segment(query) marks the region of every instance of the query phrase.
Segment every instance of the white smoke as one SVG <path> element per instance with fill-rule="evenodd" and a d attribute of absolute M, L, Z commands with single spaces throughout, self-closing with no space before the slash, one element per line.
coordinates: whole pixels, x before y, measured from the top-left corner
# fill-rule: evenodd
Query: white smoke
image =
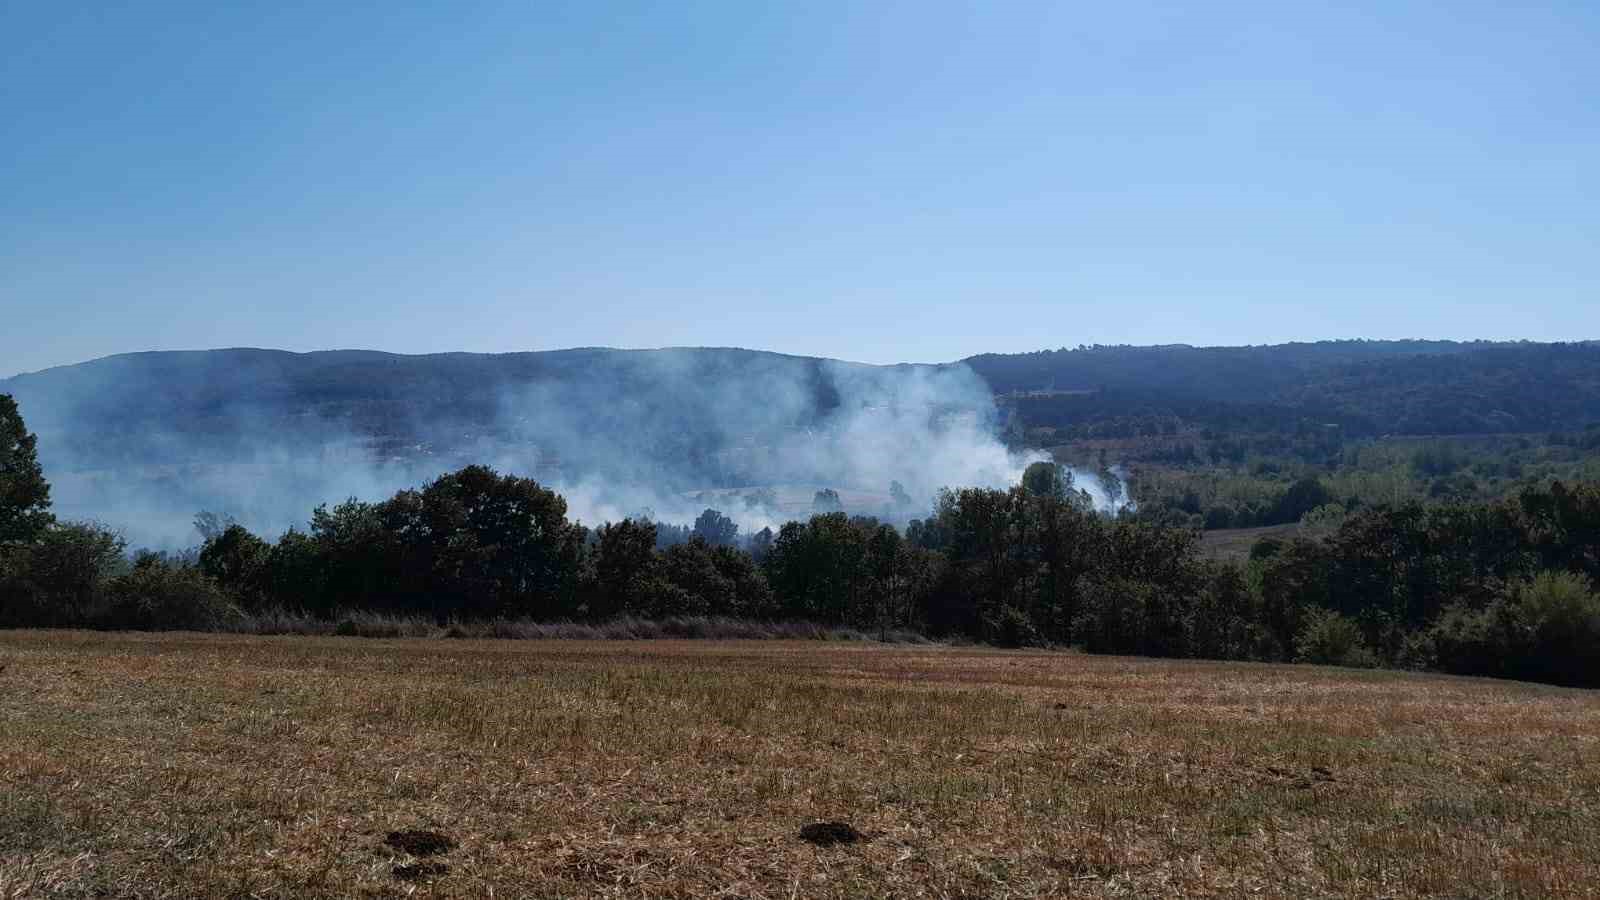
<path fill-rule="evenodd" d="M 707 507 L 731 517 L 745 534 L 809 516 L 816 491 L 835 490 L 847 511 L 899 522 L 928 515 L 940 488 L 1010 487 L 1043 452 L 1010 450 L 998 437 L 996 409 L 987 383 L 964 365 L 878 367 L 740 351 L 663 350 L 634 352 L 582 351 L 553 355 L 535 377 L 484 386 L 477 405 L 487 412 L 455 417 L 414 412 L 424 404 L 404 405 L 408 419 L 382 426 L 412 442 L 398 447 L 349 422 L 297 408 L 287 387 L 264 399 L 249 395 L 256 381 L 239 377 L 207 427 L 212 444 L 197 444 L 193 428 L 157 417 L 141 419 L 137 457 L 118 460 L 112 448 L 83 446 L 91 423 L 74 419 L 67 402 L 42 404 L 41 453 L 61 517 L 96 519 L 120 529 L 134 546 L 181 547 L 196 542 L 192 516 L 201 509 L 226 514 L 267 537 L 306 523 L 314 506 L 353 497 L 375 501 L 468 463 L 482 463 L 550 485 L 568 500 L 569 516 L 592 525 L 647 513 L 660 522 L 689 523 Z M 1075 486 L 1089 493 L 1097 510 L 1114 512 L 1128 505 L 1119 478 L 1073 470 Z M 78 372 L 80 395 L 104 388 Z M 158 394 L 175 386 L 155 381 L 135 388 Z M 230 448 L 223 459 L 212 448 L 219 439 Z"/>

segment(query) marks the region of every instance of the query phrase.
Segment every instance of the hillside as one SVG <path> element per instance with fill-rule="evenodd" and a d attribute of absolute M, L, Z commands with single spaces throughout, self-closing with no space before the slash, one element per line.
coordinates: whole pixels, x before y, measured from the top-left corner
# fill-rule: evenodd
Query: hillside
<path fill-rule="evenodd" d="M 690 348 L 644 351 L 590 348 L 528 353 L 403 355 L 366 351 L 290 352 L 248 349 L 125 354 L 0 380 L 0 392 L 14 394 L 46 447 L 73 444 L 75 458 L 97 466 L 109 461 L 170 460 L 174 441 L 206 455 L 259 449 L 261 440 L 358 438 L 395 449 L 442 442 L 445 449 L 480 440 L 517 440 L 505 406 L 528 392 L 576 404 L 591 427 L 649 433 L 654 453 L 714 453 L 732 424 L 735 431 L 809 426 L 840 403 L 837 381 L 896 371 L 942 372 L 956 365 L 879 367 L 740 349 Z M 983 354 L 962 361 L 1028 425 L 1066 425 L 1164 417 L 1199 426 L 1241 430 L 1293 428 L 1308 420 L 1339 424 L 1350 434 L 1444 434 L 1548 431 L 1600 423 L 1600 345 L 1414 341 L 1341 341 L 1254 347 L 1094 347 L 1011 355 Z M 767 385 L 783 390 L 783 416 L 774 419 L 763 394 Z"/>
<path fill-rule="evenodd" d="M 1094 347 L 1005 356 L 982 354 L 966 361 L 1026 424 L 1069 429 L 1069 436 L 1127 436 L 1189 426 L 1229 431 L 1291 431 L 1335 423 L 1348 435 L 1510 433 L 1578 429 L 1600 421 L 1600 346 L 1593 342 L 1568 344 L 1342 341 L 1236 348 L 1152 347 Z"/>
<path fill-rule="evenodd" d="M 563 486 L 576 514 L 589 521 L 649 514 L 691 519 L 702 510 L 691 499 L 707 489 L 811 485 L 871 498 L 851 511 L 876 511 L 896 480 L 923 506 L 944 483 L 1002 483 L 1016 474 L 994 434 L 993 405 L 983 382 L 962 366 L 874 366 L 737 349 L 698 348 L 643 351 L 588 349 L 528 353 L 409 356 L 363 351 L 297 353 L 248 349 L 127 354 L 0 381 L 0 392 L 12 393 L 39 440 L 40 458 L 54 486 L 57 511 L 71 517 L 107 518 L 143 543 L 184 545 L 196 510 L 218 510 L 268 532 L 303 523 L 313 506 L 351 496 L 379 497 L 468 463 L 486 463 Z"/>
<path fill-rule="evenodd" d="M 638 351 L 591 349 L 502 354 L 458 353 L 412 356 L 366 351 L 291 352 L 253 349 L 129 353 L 0 381 L 0 391 L 14 394 L 45 447 L 59 450 L 70 440 L 74 457 L 88 463 L 172 461 L 174 446 L 207 458 L 238 453 L 253 455 L 264 445 L 353 439 L 396 451 L 428 444 L 441 452 L 481 440 L 514 441 L 514 422 L 504 415 L 519 390 L 569 390 L 573 395 L 560 397 L 598 428 L 613 423 L 672 443 L 660 452 L 692 452 L 700 442 L 696 420 L 709 416 L 711 405 L 689 396 L 663 394 L 664 388 L 685 382 L 724 394 L 728 386 L 778 379 L 812 389 L 794 419 L 780 424 L 803 425 L 838 402 L 822 370 L 848 365 L 753 351 L 713 349 Z M 715 410 L 720 420 L 742 407 L 724 403 Z"/>
<path fill-rule="evenodd" d="M 1065 448 L 1066 457 L 1112 463 L 1194 451 L 1189 435 L 1292 435 L 1294 441 L 1336 447 L 1345 438 L 1391 435 L 1518 434 L 1576 430 L 1600 421 L 1600 345 L 1344 341 L 1257 347 L 1094 347 L 1014 355 L 982 355 L 951 364 L 878 366 L 730 348 L 679 348 L 647 351 L 594 348 L 529 353 L 405 355 L 353 350 L 304 353 L 251 349 L 127 354 L 0 380 L 40 439 L 40 453 L 63 515 L 112 519 L 138 540 L 181 544 L 191 539 L 188 522 L 197 509 L 221 509 L 270 532 L 303 522 L 312 505 L 349 496 L 380 496 L 466 463 L 485 462 L 563 486 L 579 516 L 590 521 L 649 512 L 692 519 L 703 491 L 803 484 L 782 509 L 803 511 L 810 490 L 831 486 L 859 499 L 849 511 L 879 514 L 892 482 L 900 482 L 921 511 L 941 486 L 1013 481 L 1025 460 L 1001 445 Z"/>

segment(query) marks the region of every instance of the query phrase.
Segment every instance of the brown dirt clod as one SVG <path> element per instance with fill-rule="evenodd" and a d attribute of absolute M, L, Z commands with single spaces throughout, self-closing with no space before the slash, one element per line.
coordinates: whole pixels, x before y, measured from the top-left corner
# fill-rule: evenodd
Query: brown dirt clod
<path fill-rule="evenodd" d="M 808 824 L 802 827 L 799 832 L 801 839 L 818 846 L 826 847 L 841 844 L 851 844 L 865 840 L 865 836 L 847 823 L 834 821 Z"/>
<path fill-rule="evenodd" d="M 436 832 L 421 830 L 390 831 L 383 842 L 390 847 L 417 857 L 429 856 L 447 852 L 455 847 L 454 841 L 448 837 Z"/>

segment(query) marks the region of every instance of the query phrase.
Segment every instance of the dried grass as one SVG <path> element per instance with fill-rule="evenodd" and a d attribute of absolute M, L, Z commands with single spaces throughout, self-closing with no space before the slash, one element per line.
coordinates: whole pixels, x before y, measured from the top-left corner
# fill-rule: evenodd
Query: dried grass
<path fill-rule="evenodd" d="M 430 619 L 362 611 L 343 612 L 326 619 L 281 609 L 269 609 L 236 617 L 217 629 L 225 633 L 266 635 L 347 636 L 377 638 L 441 638 L 539 640 L 649 640 L 672 639 L 715 640 L 808 640 L 927 644 L 934 643 L 925 636 L 906 629 L 864 630 L 805 622 L 766 622 L 720 617 L 674 617 L 655 620 L 626 616 L 599 623 L 568 622 L 541 622 L 523 619 L 498 619 L 476 622 L 455 622 L 441 628 Z"/>
<path fill-rule="evenodd" d="M 1587 896 L 1600 881 L 1600 694 L 1503 682 L 1310 667 L 1175 662 L 969 648 L 819 642 L 370 640 L 219 635 L 7 632 L 0 643 L 0 896 L 227 897 L 526 896 L 530 897 Z M 818 848 L 799 836 L 807 823 L 845 821 L 871 840 Z M 452 847 L 421 860 L 385 842 L 392 832 L 447 835 Z"/>

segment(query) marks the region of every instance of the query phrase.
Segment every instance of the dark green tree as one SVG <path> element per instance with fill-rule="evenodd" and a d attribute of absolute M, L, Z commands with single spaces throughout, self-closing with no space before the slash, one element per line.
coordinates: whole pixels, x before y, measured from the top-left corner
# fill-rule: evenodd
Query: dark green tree
<path fill-rule="evenodd" d="M 850 611 L 855 608 L 867 575 L 862 564 L 866 554 L 866 538 L 845 514 L 837 512 L 814 516 L 807 522 L 789 522 L 782 527 L 773 543 L 766 562 L 767 577 L 781 601 L 783 615 L 832 624 L 842 623 Z"/>
<path fill-rule="evenodd" d="M 247 607 L 256 605 L 263 595 L 266 568 L 272 549 L 270 545 L 241 526 L 234 523 L 204 543 L 198 557 L 198 569 Z"/>
<path fill-rule="evenodd" d="M 738 606 L 735 585 L 717 567 L 712 545 L 697 536 L 686 542 L 669 548 L 660 555 L 663 578 L 674 590 L 656 592 L 656 603 L 646 614 L 657 618 L 672 616 L 728 615 Z"/>
<path fill-rule="evenodd" d="M 93 624 L 102 611 L 106 582 L 125 566 L 124 543 L 118 535 L 88 523 L 67 523 L 42 529 L 29 544 L 0 546 L 0 624 L 40 627 L 80 627 Z"/>
<path fill-rule="evenodd" d="M 1273 522 L 1286 524 L 1297 522 L 1308 512 L 1333 501 L 1333 496 L 1321 481 L 1311 476 L 1295 481 L 1279 499 L 1273 510 Z"/>
<path fill-rule="evenodd" d="M 630 612 L 642 613 L 649 604 L 649 597 L 657 577 L 658 559 L 655 549 L 657 540 L 656 525 L 651 521 L 628 518 L 620 522 L 603 525 L 597 530 L 593 558 L 594 581 L 588 604 L 587 613 L 591 619 L 604 619 Z"/>
<path fill-rule="evenodd" d="M 291 528 L 271 548 L 264 566 L 262 585 L 264 601 L 287 610 L 304 610 L 319 613 L 329 612 L 327 584 L 328 574 L 327 561 L 317 540 L 303 531 Z"/>
<path fill-rule="evenodd" d="M 757 565 L 764 564 L 772 546 L 775 537 L 774 533 L 770 527 L 763 527 L 760 531 L 750 536 L 747 542 L 749 554 Z"/>
<path fill-rule="evenodd" d="M 1021 482 L 1022 486 L 1030 496 L 1041 497 L 1064 498 L 1071 484 L 1071 480 L 1058 463 L 1041 461 L 1030 464 L 1025 470 Z"/>
<path fill-rule="evenodd" d="M 31 541 L 53 521 L 50 511 L 50 489 L 37 458 L 36 436 L 28 432 L 13 397 L 0 393 L 0 543 Z"/>
<path fill-rule="evenodd" d="M 739 530 L 737 524 L 718 510 L 708 508 L 702 512 L 693 525 L 693 536 L 699 538 L 708 544 L 714 546 L 732 545 L 736 542 Z"/>
<path fill-rule="evenodd" d="M 433 590 L 439 596 L 452 597 L 455 608 L 468 616 L 529 616 L 548 619 L 569 615 L 576 610 L 578 583 L 586 529 L 567 521 L 565 498 L 529 479 L 499 474 L 489 467 L 473 465 L 435 479 L 413 499 L 404 492 L 379 510 L 391 535 L 400 540 L 405 556 L 427 561 Z"/>

